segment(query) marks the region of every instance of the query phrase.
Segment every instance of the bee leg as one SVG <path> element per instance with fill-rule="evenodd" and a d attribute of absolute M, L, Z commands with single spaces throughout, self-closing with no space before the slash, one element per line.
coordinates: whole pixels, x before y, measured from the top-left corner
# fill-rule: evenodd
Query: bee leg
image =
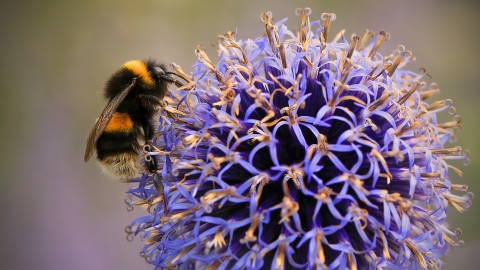
<path fill-rule="evenodd" d="M 157 172 L 158 166 L 157 160 L 155 155 L 149 155 L 146 159 L 146 166 L 148 171 L 153 174 L 153 182 L 154 186 L 158 193 L 163 199 L 163 204 L 164 212 L 167 213 L 167 204 L 166 197 L 164 194 L 164 187 L 160 177 Z M 154 128 L 147 120 L 141 125 L 144 131 L 145 139 L 145 143 L 144 150 L 147 152 L 152 152 L 154 148 L 153 145 L 152 139 L 155 133 Z"/>
<path fill-rule="evenodd" d="M 151 155 L 146 158 L 146 164 L 147 170 L 151 173 L 155 173 L 157 172 L 158 164 L 156 158 L 156 156 L 152 155 Z M 148 145 L 145 146 L 149 149 L 153 149 L 152 148 L 149 143 Z"/>
<path fill-rule="evenodd" d="M 139 96 L 143 104 L 147 107 L 160 107 L 162 103 L 162 100 L 157 97 L 153 95 L 140 94 Z"/>
<path fill-rule="evenodd" d="M 166 214 L 167 210 L 167 204 L 166 197 L 164 194 L 164 187 L 162 182 L 160 178 L 157 173 L 154 173 L 153 178 L 153 183 L 155 188 L 160 196 L 162 196 L 163 200 L 163 205 L 164 211 Z"/>
<path fill-rule="evenodd" d="M 145 165 L 148 172 L 153 173 L 157 172 L 158 166 L 156 155 L 149 155 L 149 152 L 155 151 L 153 145 L 151 141 L 146 141 L 145 145 L 143 146 L 143 150 L 146 155 L 145 158 Z"/>

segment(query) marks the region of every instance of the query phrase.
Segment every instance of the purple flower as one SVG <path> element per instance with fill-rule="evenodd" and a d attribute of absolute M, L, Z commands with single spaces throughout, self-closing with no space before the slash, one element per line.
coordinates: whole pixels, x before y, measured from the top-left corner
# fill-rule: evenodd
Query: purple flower
<path fill-rule="evenodd" d="M 166 203 L 158 193 L 151 174 L 133 181 L 139 184 L 128 192 L 138 199 L 127 201 L 128 205 L 147 205 L 150 214 L 134 221 L 127 229 L 129 236 L 140 233 L 145 242 L 141 255 L 157 268 L 173 267 L 207 269 L 299 269 L 377 269 L 433 269 L 442 267 L 441 258 L 450 246 L 458 246 L 461 230 L 450 231 L 444 222 L 449 205 L 461 212 L 470 206 L 473 195 L 466 192 L 467 186 L 450 183 L 448 172 L 462 173 L 447 161 L 459 159 L 468 164 L 468 153 L 459 147 L 445 147 L 446 143 L 455 141 L 454 131 L 462 126 L 450 99 L 429 103 L 425 100 L 439 91 L 435 84 L 428 85 L 423 80 L 427 77 L 424 69 L 417 73 L 403 69 L 413 59 L 412 54 L 400 45 L 391 55 L 383 56 L 377 51 L 389 35 L 383 30 L 376 36 L 368 29 L 363 35 L 346 38 L 343 31 L 333 37 L 329 33 L 329 25 L 335 18 L 335 14 L 321 14 L 321 20 L 309 22 L 310 9 L 297 9 L 300 18 L 299 33 L 293 33 L 284 25 L 285 19 L 274 24 L 271 12 L 263 13 L 261 17 L 265 27 L 265 35 L 254 39 L 238 40 L 235 33 L 219 36 L 220 61 L 214 64 L 200 47 L 195 51 L 198 59 L 191 76 L 186 76 L 178 66 L 174 67 L 177 73 L 187 78 L 188 83 L 165 99 L 167 105 L 161 110 L 159 132 L 154 144 L 158 148 L 151 154 L 157 156 Z M 453 116 L 452 122 L 438 123 L 436 114 L 444 111 Z"/>

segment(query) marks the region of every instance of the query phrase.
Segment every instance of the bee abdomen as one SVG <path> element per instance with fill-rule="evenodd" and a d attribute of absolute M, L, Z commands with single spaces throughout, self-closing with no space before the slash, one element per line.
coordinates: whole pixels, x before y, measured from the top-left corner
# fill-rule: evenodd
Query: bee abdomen
<path fill-rule="evenodd" d="M 133 123 L 127 113 L 116 113 L 113 115 L 111 120 L 98 140 L 96 144 L 97 153 L 97 157 L 105 173 L 110 176 L 124 181 L 128 181 L 136 176 L 139 170 L 139 151 L 140 147 L 138 143 L 136 134 Z"/>
<path fill-rule="evenodd" d="M 138 159 L 138 154 L 130 152 L 125 152 L 109 156 L 107 156 L 100 160 L 100 164 L 104 172 L 111 177 L 118 179 L 124 182 L 127 182 L 132 179 L 136 176 L 139 170 Z"/>

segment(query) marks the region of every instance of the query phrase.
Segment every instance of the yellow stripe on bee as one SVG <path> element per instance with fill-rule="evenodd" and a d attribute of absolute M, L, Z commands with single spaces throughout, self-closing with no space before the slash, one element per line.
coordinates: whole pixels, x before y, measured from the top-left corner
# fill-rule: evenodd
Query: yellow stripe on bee
<path fill-rule="evenodd" d="M 130 117 L 127 113 L 121 113 L 115 112 L 117 113 L 114 113 L 110 121 L 106 127 L 104 131 L 107 132 L 132 132 L 133 130 L 133 122 Z"/>
<path fill-rule="evenodd" d="M 146 64 L 142 61 L 137 60 L 133 60 L 125 63 L 123 66 L 127 69 L 131 71 L 137 76 L 141 79 L 142 82 L 148 86 L 153 86 L 154 84 L 153 78 L 147 68 Z"/>

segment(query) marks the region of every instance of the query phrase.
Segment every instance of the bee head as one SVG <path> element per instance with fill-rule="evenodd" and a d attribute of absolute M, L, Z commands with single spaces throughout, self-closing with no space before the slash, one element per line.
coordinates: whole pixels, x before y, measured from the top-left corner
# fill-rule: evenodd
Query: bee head
<path fill-rule="evenodd" d="M 176 80 L 169 76 L 170 75 L 176 75 L 175 73 L 169 72 L 165 72 L 164 68 L 161 66 L 154 66 L 152 69 L 152 74 L 160 83 L 164 82 L 169 83 L 173 83 L 177 85 L 177 87 L 179 83 Z"/>

